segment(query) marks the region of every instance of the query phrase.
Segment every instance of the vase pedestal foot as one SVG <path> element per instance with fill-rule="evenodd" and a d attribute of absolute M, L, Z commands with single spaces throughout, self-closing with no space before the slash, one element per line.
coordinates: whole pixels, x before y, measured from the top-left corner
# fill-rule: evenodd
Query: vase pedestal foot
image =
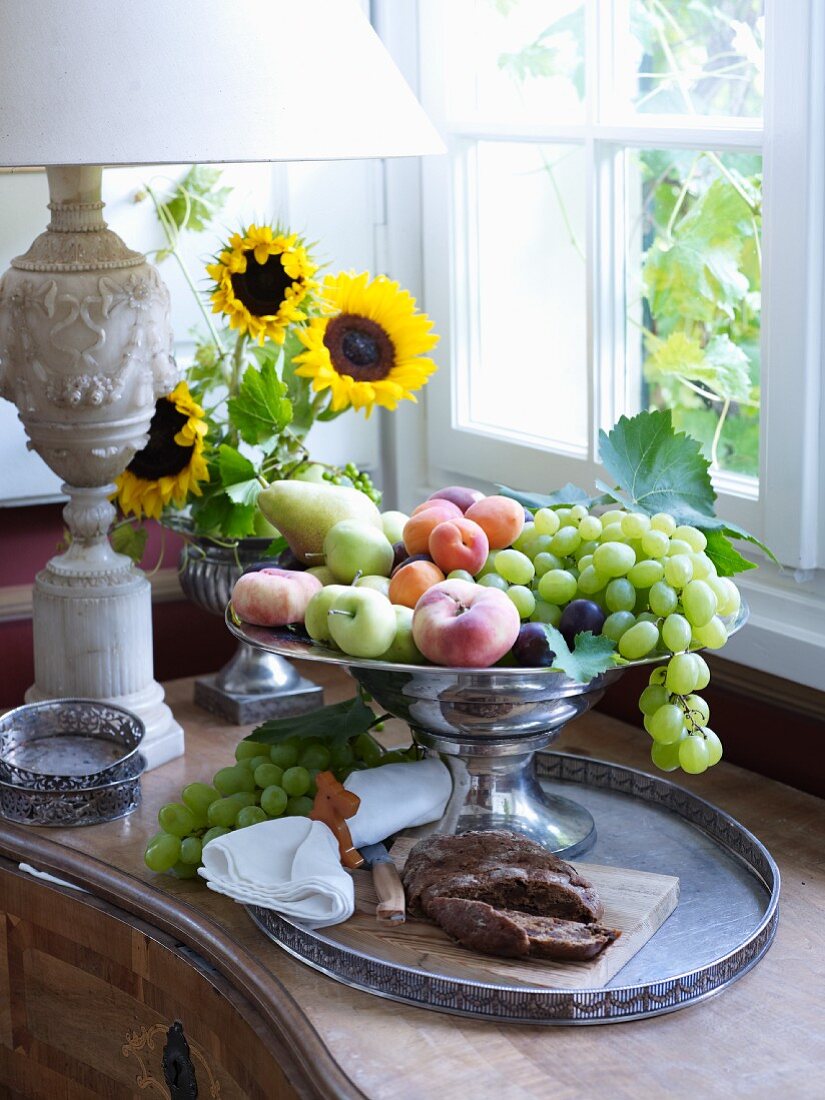
<path fill-rule="evenodd" d="M 194 697 L 196 704 L 236 725 L 244 725 L 308 712 L 323 706 L 323 689 L 300 675 L 292 665 L 281 657 L 254 648 L 241 642 L 231 660 L 217 673 L 196 679 Z"/>

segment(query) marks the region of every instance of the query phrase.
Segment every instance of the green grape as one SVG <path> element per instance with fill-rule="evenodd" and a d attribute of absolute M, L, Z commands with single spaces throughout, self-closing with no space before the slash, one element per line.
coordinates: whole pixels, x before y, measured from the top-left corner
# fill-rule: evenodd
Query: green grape
<path fill-rule="evenodd" d="M 158 821 L 163 831 L 181 838 L 190 834 L 198 827 L 195 816 L 189 808 L 181 803 L 172 803 L 161 807 L 158 813 Z"/>
<path fill-rule="evenodd" d="M 447 579 L 455 579 L 464 581 L 466 583 L 475 583 L 475 580 L 472 574 L 465 570 L 460 569 L 451 571 L 447 575 Z"/>
<path fill-rule="evenodd" d="M 220 826 L 214 826 L 207 830 L 201 839 L 202 848 L 205 848 L 208 843 L 220 836 L 228 834 L 231 830 L 228 828 Z"/>
<path fill-rule="evenodd" d="M 728 636 L 726 626 L 718 616 L 714 616 L 708 623 L 700 627 L 694 627 L 693 636 L 701 645 L 711 649 L 720 649 L 726 644 Z"/>
<path fill-rule="evenodd" d="M 561 569 L 563 565 L 563 561 L 553 553 L 543 551 L 536 556 L 534 560 L 534 565 L 536 574 L 539 578 L 551 570 L 556 569 Z"/>
<path fill-rule="evenodd" d="M 713 577 L 716 578 L 716 568 L 711 559 L 703 552 L 691 552 L 690 556 L 693 567 L 693 575 L 694 579 L 703 580 L 708 580 Z"/>
<path fill-rule="evenodd" d="M 596 570 L 595 566 L 592 565 L 582 570 L 578 578 L 578 590 L 586 595 L 593 595 L 604 588 L 608 579 Z"/>
<path fill-rule="evenodd" d="M 599 539 L 601 544 L 612 542 L 618 542 L 623 544 L 627 544 L 627 539 L 623 532 L 621 522 L 618 522 L 610 524 L 604 523 L 604 516 L 603 519 L 603 529 Z"/>
<path fill-rule="evenodd" d="M 306 794 L 310 786 L 311 778 L 308 770 L 304 767 L 293 767 L 286 770 L 283 775 L 281 785 L 288 795 L 292 797 L 298 797 Z"/>
<path fill-rule="evenodd" d="M 221 826 L 228 829 L 234 825 L 238 812 L 242 808 L 233 797 L 225 797 L 215 801 L 209 806 L 207 819 L 210 826 Z"/>
<path fill-rule="evenodd" d="M 707 539 L 703 532 L 695 527 L 687 525 L 681 525 L 676 527 L 673 533 L 674 538 L 685 541 L 690 546 L 691 550 L 697 553 L 704 551 L 707 545 Z"/>
<path fill-rule="evenodd" d="M 529 588 L 522 585 L 512 585 L 508 590 L 506 594 L 516 607 L 519 613 L 520 619 L 528 619 L 535 609 L 536 605 L 536 598 Z"/>
<path fill-rule="evenodd" d="M 666 744 L 671 744 L 681 740 L 685 731 L 684 715 L 682 710 L 677 704 L 665 703 L 656 710 L 650 717 L 650 733 L 654 740 Z"/>
<path fill-rule="evenodd" d="M 197 877 L 197 867 L 186 863 L 181 860 L 174 865 L 171 869 L 173 875 L 178 878 L 183 879 L 192 879 Z"/>
<path fill-rule="evenodd" d="M 633 611 L 636 603 L 636 590 L 630 580 L 626 578 L 615 578 L 608 583 L 605 593 L 605 600 L 607 608 L 612 612 L 625 611 Z"/>
<path fill-rule="evenodd" d="M 629 538 L 640 539 L 651 527 L 651 522 L 650 517 L 643 513 L 636 512 L 624 515 L 621 521 L 622 529 L 623 533 Z"/>
<path fill-rule="evenodd" d="M 659 530 L 652 529 L 641 536 L 641 546 L 644 553 L 651 559 L 661 559 L 666 557 L 669 545 L 669 538 L 667 534 Z"/>
<path fill-rule="evenodd" d="M 635 660 L 643 658 L 656 648 L 659 641 L 659 630 L 654 623 L 638 621 L 623 633 L 618 643 L 619 654 L 629 660 Z"/>
<path fill-rule="evenodd" d="M 639 708 L 643 714 L 652 715 L 661 707 L 669 704 L 669 696 L 663 685 L 648 685 L 641 694 L 639 702 Z"/>
<path fill-rule="evenodd" d="M 545 623 L 557 627 L 561 619 L 562 613 L 562 609 L 558 606 L 550 603 L 541 599 L 538 599 L 534 610 L 530 617 L 531 621 Z"/>
<path fill-rule="evenodd" d="M 506 592 L 509 587 L 508 582 L 501 576 L 496 573 L 490 573 L 478 578 L 476 583 L 481 586 L 499 589 Z"/>
<path fill-rule="evenodd" d="M 660 561 L 653 559 L 643 559 L 635 564 L 629 571 L 627 575 L 628 580 L 637 588 L 649 588 L 654 584 L 661 581 L 664 575 L 664 567 Z"/>
<path fill-rule="evenodd" d="M 269 754 L 267 751 L 266 753 L 241 762 L 250 768 L 254 775 L 255 770 L 262 764 L 268 764 L 272 761 Z"/>
<path fill-rule="evenodd" d="M 717 598 L 717 613 L 720 617 L 725 618 L 735 613 L 739 609 L 741 598 L 735 585 L 728 577 L 721 578 L 715 576 L 707 578 L 707 583 Z"/>
<path fill-rule="evenodd" d="M 651 612 L 647 611 L 641 611 L 636 617 L 639 622 L 655 623 L 658 627 L 658 617 Z"/>
<path fill-rule="evenodd" d="M 538 533 L 535 529 L 535 524 L 527 524 L 521 534 L 512 544 L 512 548 L 525 554 L 533 560 L 539 553 L 549 551 L 552 536 Z"/>
<path fill-rule="evenodd" d="M 272 785 L 280 784 L 283 775 L 284 769 L 270 762 L 265 762 L 255 769 L 254 776 L 256 785 L 262 789 L 264 789 Z"/>
<path fill-rule="evenodd" d="M 250 740 L 241 740 L 235 748 L 235 759 L 239 762 L 244 759 L 250 759 L 263 753 L 267 753 L 267 746 Z"/>
<path fill-rule="evenodd" d="M 685 617 L 676 613 L 667 616 L 662 625 L 662 638 L 665 645 L 670 651 L 676 653 L 687 649 L 691 643 L 692 633 L 690 625 Z"/>
<path fill-rule="evenodd" d="M 568 570 L 554 569 L 543 574 L 538 583 L 538 594 L 547 603 L 560 605 L 568 602 L 575 597 L 577 589 L 577 580 Z"/>
<path fill-rule="evenodd" d="M 514 584 L 529 584 L 535 574 L 535 568 L 533 563 L 527 555 L 512 549 L 502 549 L 496 558 L 495 565 L 497 573 L 507 581 Z"/>
<path fill-rule="evenodd" d="M 646 731 L 652 736 L 651 729 L 651 716 L 647 715 L 643 715 L 643 725 Z"/>
<path fill-rule="evenodd" d="M 580 524 L 581 521 L 588 516 L 588 509 L 582 504 L 576 504 L 570 510 L 570 517 Z"/>
<path fill-rule="evenodd" d="M 681 598 L 685 617 L 693 628 L 706 626 L 717 612 L 717 600 L 713 591 L 707 583 L 701 580 L 691 580 L 682 591 Z"/>
<path fill-rule="evenodd" d="M 373 767 L 377 765 L 383 754 L 383 749 L 369 733 L 363 733 L 358 735 L 354 742 L 355 755 L 369 767 Z"/>
<path fill-rule="evenodd" d="M 709 706 L 703 698 L 696 694 L 690 694 L 685 697 L 684 702 L 689 718 L 693 725 L 702 727 L 706 726 L 709 720 L 710 714 Z"/>
<path fill-rule="evenodd" d="M 236 828 L 245 828 L 262 822 L 267 820 L 267 813 L 259 806 L 249 806 L 241 809 L 238 814 L 236 821 Z"/>
<path fill-rule="evenodd" d="M 218 770 L 213 777 L 213 784 L 223 797 L 244 791 L 252 791 L 255 785 L 254 777 L 250 769 L 239 764 Z"/>
<path fill-rule="evenodd" d="M 322 771 L 329 767 L 331 760 L 330 750 L 324 745 L 312 745 L 306 748 L 299 758 L 299 764 L 306 769 Z"/>
<path fill-rule="evenodd" d="M 680 743 L 678 757 L 680 766 L 687 774 L 699 774 L 707 770 L 709 758 L 709 751 L 704 736 L 700 735 L 689 735 Z"/>
<path fill-rule="evenodd" d="M 534 520 L 537 533 L 544 535 L 554 536 L 560 528 L 560 520 L 555 510 L 548 508 L 542 508 L 535 513 Z"/>
<path fill-rule="evenodd" d="M 575 558 L 579 571 L 582 571 L 593 563 L 593 556 L 592 552 L 588 552 L 580 557 L 576 554 Z"/>
<path fill-rule="evenodd" d="M 305 796 L 296 796 L 290 798 L 287 803 L 286 812 L 288 816 L 308 816 L 314 807 L 313 800 Z"/>
<path fill-rule="evenodd" d="M 679 743 L 666 744 L 659 742 L 654 742 L 651 748 L 651 759 L 655 766 L 661 770 L 666 771 L 675 771 L 679 766 Z"/>
<path fill-rule="evenodd" d="M 384 753 L 380 762 L 381 766 L 388 764 L 405 763 L 406 761 L 405 751 L 395 749 Z"/>
<path fill-rule="evenodd" d="M 707 687 L 710 681 L 710 671 L 706 662 L 700 653 L 693 654 L 697 671 L 697 682 L 694 690 L 699 691 Z"/>
<path fill-rule="evenodd" d="M 621 509 L 611 509 L 602 514 L 601 519 L 604 528 L 609 526 L 616 525 L 620 527 L 627 513 Z"/>
<path fill-rule="evenodd" d="M 478 581 L 483 577 L 487 575 L 495 575 L 495 562 L 497 557 L 500 552 L 498 549 L 490 551 L 484 564 L 481 569 L 476 575 L 476 580 Z"/>
<path fill-rule="evenodd" d="M 650 685 L 664 685 L 666 681 L 667 665 L 659 665 L 652 670 L 648 681 Z"/>
<path fill-rule="evenodd" d="M 708 767 L 714 766 L 722 758 L 723 752 L 723 746 L 718 736 L 712 729 L 705 727 L 702 732 L 705 738 L 705 742 L 708 753 L 707 763 Z"/>
<path fill-rule="evenodd" d="M 220 796 L 218 791 L 213 787 L 207 784 L 199 782 L 193 782 L 182 789 L 181 800 L 192 812 L 201 826 L 205 822 L 208 806 Z"/>
<path fill-rule="evenodd" d="M 679 653 L 672 657 L 667 666 L 666 685 L 668 691 L 673 694 L 688 695 L 694 692 L 697 687 L 698 667 L 692 653 Z"/>
<path fill-rule="evenodd" d="M 568 526 L 562 526 L 551 541 L 550 548 L 553 553 L 559 556 L 564 557 L 572 555 L 582 542 L 581 535 L 576 527 Z"/>
<path fill-rule="evenodd" d="M 261 798 L 261 808 L 268 816 L 273 818 L 281 816 L 287 807 L 288 797 L 285 790 L 278 784 L 269 785 L 262 793 Z"/>
<path fill-rule="evenodd" d="M 201 863 L 202 849 L 202 841 L 199 837 L 190 836 L 183 839 L 181 844 L 180 857 L 180 862 L 197 866 Z"/>
<path fill-rule="evenodd" d="M 667 616 L 674 612 L 678 603 L 678 596 L 675 590 L 664 581 L 658 581 L 650 587 L 648 595 L 648 602 L 651 609 L 657 616 Z"/>
<path fill-rule="evenodd" d="M 594 552 L 594 565 L 600 574 L 608 578 L 612 578 L 624 576 L 628 573 L 635 563 L 636 559 L 634 550 L 625 543 L 617 542 L 607 542 L 601 544 Z"/>
<path fill-rule="evenodd" d="M 608 615 L 603 624 L 601 633 L 613 641 L 618 643 L 624 633 L 634 625 L 636 621 L 635 617 L 631 611 L 621 610 Z"/>
<path fill-rule="evenodd" d="M 355 754 L 353 744 L 347 740 L 331 746 L 331 766 L 334 768 L 344 767 L 353 763 L 355 759 Z"/>
<path fill-rule="evenodd" d="M 581 519 L 578 530 L 581 538 L 585 540 L 597 540 L 601 535 L 603 528 L 602 520 L 598 516 L 589 515 Z"/>
<path fill-rule="evenodd" d="M 157 873 L 161 873 L 171 870 L 180 858 L 181 844 L 180 837 L 165 832 L 161 832 L 151 839 L 147 845 L 144 855 L 144 860 L 148 868 Z"/>
<path fill-rule="evenodd" d="M 689 543 L 682 540 L 675 539 L 671 539 L 668 549 L 668 557 L 672 557 L 677 555 L 686 557 L 692 559 L 694 552 Z"/>
<path fill-rule="evenodd" d="M 675 556 L 666 558 L 664 562 L 664 571 L 666 582 L 679 591 L 693 578 L 693 567 L 689 555 L 680 554 Z"/>
<path fill-rule="evenodd" d="M 662 532 L 669 538 L 673 535 L 677 526 L 675 519 L 670 515 L 666 513 L 656 513 L 651 519 L 651 528 Z"/>
<path fill-rule="evenodd" d="M 270 758 L 271 762 L 284 769 L 294 766 L 297 762 L 299 755 L 299 744 L 289 740 L 285 740 L 271 746 L 270 751 Z"/>
<path fill-rule="evenodd" d="M 599 544 L 599 541 L 589 541 L 581 543 L 574 553 L 573 556 L 578 565 L 584 557 L 592 557 L 593 553 Z"/>

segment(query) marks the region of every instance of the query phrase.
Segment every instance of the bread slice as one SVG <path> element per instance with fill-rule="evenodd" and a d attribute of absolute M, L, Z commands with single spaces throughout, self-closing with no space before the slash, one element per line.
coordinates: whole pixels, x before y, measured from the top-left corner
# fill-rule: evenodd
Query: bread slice
<path fill-rule="evenodd" d="M 570 960 L 584 960 L 593 958 L 621 935 L 620 931 L 557 918 L 537 916 L 510 910 L 499 910 L 484 902 L 440 896 L 430 899 L 429 915 L 449 936 L 468 949 L 499 957 L 520 958 L 531 957 Z"/>

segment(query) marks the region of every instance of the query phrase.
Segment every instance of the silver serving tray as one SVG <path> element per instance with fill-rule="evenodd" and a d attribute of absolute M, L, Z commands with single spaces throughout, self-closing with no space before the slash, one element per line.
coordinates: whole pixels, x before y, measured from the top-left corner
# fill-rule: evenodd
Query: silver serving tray
<path fill-rule="evenodd" d="M 766 952 L 777 929 L 780 880 L 776 863 L 757 838 L 726 813 L 666 779 L 626 767 L 565 754 L 538 754 L 535 770 L 547 794 L 573 793 L 599 820 L 599 838 L 587 857 L 590 862 L 679 876 L 680 904 L 664 925 L 604 988 L 584 990 L 539 988 L 465 981 L 419 967 L 407 967 L 342 947 L 317 930 L 308 929 L 266 908 L 246 907 L 260 929 L 293 956 L 345 985 L 396 1001 L 458 1015 L 507 1022 L 560 1025 L 608 1023 L 650 1017 L 693 1005 L 720 992 L 754 966 Z"/>
<path fill-rule="evenodd" d="M 63 789 L 41 790 L 28 788 L 0 780 L 0 815 L 16 823 L 50 827 L 70 827 L 101 824 L 127 816 L 141 805 L 141 790 L 140 777 L 146 765 L 144 757 L 137 753 L 118 777 L 84 789 Z"/>
<path fill-rule="evenodd" d="M 91 699 L 55 699 L 18 707 L 0 717 L 0 781 L 32 791 L 50 792 L 83 791 L 119 780 L 133 778 L 143 770 L 138 757 L 138 750 L 144 735 L 144 725 L 136 715 L 120 707 Z"/>

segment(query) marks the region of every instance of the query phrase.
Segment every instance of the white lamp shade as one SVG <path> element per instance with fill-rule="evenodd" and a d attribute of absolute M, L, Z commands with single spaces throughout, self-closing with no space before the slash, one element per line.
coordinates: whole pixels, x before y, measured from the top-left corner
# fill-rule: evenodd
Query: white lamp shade
<path fill-rule="evenodd" d="M 314 160 L 442 153 L 443 143 L 354 0 L 4 0 L 0 4 L 0 163 L 5 166 Z"/>

